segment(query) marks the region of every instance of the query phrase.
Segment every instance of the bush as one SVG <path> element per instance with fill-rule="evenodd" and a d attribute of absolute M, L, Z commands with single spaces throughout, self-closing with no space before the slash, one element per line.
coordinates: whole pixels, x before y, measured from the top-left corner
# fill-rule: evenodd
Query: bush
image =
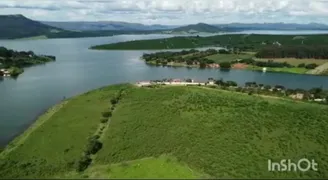
<path fill-rule="evenodd" d="M 104 111 L 106 112 L 102 112 L 102 116 L 105 118 L 108 118 L 112 116 L 112 112 L 108 111 Z"/>
<path fill-rule="evenodd" d="M 100 122 L 103 123 L 107 123 L 108 122 L 108 118 L 101 118 Z"/>
<path fill-rule="evenodd" d="M 218 65 L 220 65 L 220 68 L 229 69 L 231 68 L 231 63 L 229 62 L 222 62 Z"/>
<path fill-rule="evenodd" d="M 94 154 L 98 152 L 102 147 L 103 146 L 101 142 L 100 143 L 97 139 L 91 138 L 90 139 L 87 145 L 85 153 L 88 155 L 90 154 Z"/>
<path fill-rule="evenodd" d="M 88 155 L 83 155 L 77 163 L 76 165 L 76 169 L 78 172 L 82 172 L 83 171 L 91 164 L 92 160 Z"/>
<path fill-rule="evenodd" d="M 318 65 L 313 63 L 311 64 L 309 64 L 304 67 L 307 69 L 315 69 Z"/>
<path fill-rule="evenodd" d="M 302 63 L 297 66 L 300 68 L 304 68 L 305 67 L 305 63 Z"/>
<path fill-rule="evenodd" d="M 114 98 L 110 100 L 111 104 L 113 105 L 117 104 L 118 101 L 117 98 Z"/>

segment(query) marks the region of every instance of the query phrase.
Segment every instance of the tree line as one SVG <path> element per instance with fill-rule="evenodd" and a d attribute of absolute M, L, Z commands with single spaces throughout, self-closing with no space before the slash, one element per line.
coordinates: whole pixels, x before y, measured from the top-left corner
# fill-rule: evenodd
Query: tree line
<path fill-rule="evenodd" d="M 257 52 L 255 56 L 258 58 L 297 58 L 301 59 L 305 58 L 324 59 L 328 59 L 328 46 L 326 45 L 317 45 L 313 46 L 305 45 L 301 45 L 285 46 L 287 45 L 281 46 L 277 46 L 271 45 L 273 46 L 267 46 L 262 48 Z"/>

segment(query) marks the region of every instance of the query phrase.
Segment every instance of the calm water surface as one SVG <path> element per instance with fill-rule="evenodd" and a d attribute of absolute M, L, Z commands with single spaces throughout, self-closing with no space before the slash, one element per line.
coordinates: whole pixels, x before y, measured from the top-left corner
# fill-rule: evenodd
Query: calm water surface
<path fill-rule="evenodd" d="M 231 70 L 227 72 L 214 69 L 208 69 L 204 70 L 196 69 L 178 68 L 158 67 L 148 66 L 138 58 L 145 52 L 152 52 L 150 51 L 103 51 L 89 50 L 88 47 L 99 44 L 131 40 L 136 39 L 147 39 L 169 37 L 168 35 L 119 35 L 121 36 L 93 38 L 71 39 L 27 40 L 29 41 L 0 41 L 0 45 L 17 50 L 31 50 L 38 54 L 42 54 L 53 55 L 57 57 L 57 61 L 43 65 L 27 68 L 23 74 L 16 79 L 4 78 L 0 80 L 0 146 L 4 145 L 14 137 L 25 129 L 41 114 L 47 109 L 62 100 L 64 96 L 69 97 L 100 87 L 111 84 L 126 82 L 133 82 L 143 80 L 170 78 L 193 78 L 197 80 L 205 80 L 210 77 L 236 81 L 240 84 L 250 81 L 255 81 L 261 83 L 274 85 L 279 84 L 292 88 L 302 88 L 307 89 L 313 87 L 321 87 L 328 88 L 328 78 L 317 76 L 287 74 L 277 73 L 266 73 L 238 70 Z"/>

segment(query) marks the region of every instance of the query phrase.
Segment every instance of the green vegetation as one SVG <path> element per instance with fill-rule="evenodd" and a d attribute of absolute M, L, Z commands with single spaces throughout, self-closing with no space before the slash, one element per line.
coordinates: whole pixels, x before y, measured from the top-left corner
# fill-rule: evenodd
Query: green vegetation
<path fill-rule="evenodd" d="M 178 162 L 174 157 L 164 155 L 156 158 L 153 157 L 149 158 L 145 158 L 137 160 L 124 162 L 110 165 L 96 165 L 87 170 L 82 176 L 82 177 L 86 176 L 90 178 L 196 178 L 207 177 L 207 176 L 193 170 L 183 163 Z"/>
<path fill-rule="evenodd" d="M 284 67 L 270 67 L 265 71 L 270 72 L 274 72 L 287 73 L 302 74 L 306 74 L 309 70 L 305 68 L 291 67 L 292 68 Z M 263 67 L 253 66 L 248 66 L 247 69 L 252 70 L 258 71 L 262 71 Z"/>
<path fill-rule="evenodd" d="M 127 85 L 115 85 L 96 90 L 68 100 L 68 102 L 46 119 L 41 125 L 33 130 L 24 140 L 20 141 L 20 145 L 12 144 L 12 149 L 8 152 L 9 146 L 1 153 L 0 170 L 1 177 L 8 178 L 34 178 L 69 177 L 73 174 L 77 177 L 103 178 L 160 177 L 189 178 L 202 176 L 207 173 L 210 177 L 223 178 L 322 178 L 328 175 L 328 153 L 326 145 L 328 141 L 326 134 L 328 127 L 328 106 L 271 98 L 263 98 L 240 93 L 201 87 L 171 87 L 159 86 L 155 88 L 139 88 Z M 319 165 L 319 171 L 299 172 L 269 172 L 267 168 L 267 160 L 279 161 L 283 159 L 291 159 L 296 161 L 304 157 L 315 160 Z M 106 109 L 111 109 L 111 99 L 117 99 L 110 123 L 100 135 L 95 134 L 103 125 L 99 122 L 99 118 Z M 84 172 L 75 172 L 75 162 L 80 162 Z M 90 156 L 79 158 L 83 152 L 89 152 Z"/>
<path fill-rule="evenodd" d="M 0 47 L 0 66 L 1 70 L 3 68 L 7 71 L 8 71 L 11 76 L 17 76 L 22 73 L 23 73 L 24 70 L 22 68 L 34 65 L 47 63 L 48 62 L 55 61 L 55 57 L 53 56 L 47 56 L 43 55 L 39 56 L 35 55 L 34 52 L 30 51 L 27 52 L 23 51 L 16 51 L 8 49 L 4 47 Z M 2 74 L 3 76 L 4 72 L 1 72 Z"/>
<path fill-rule="evenodd" d="M 224 62 L 228 62 L 235 61 L 239 59 L 245 59 L 252 58 L 253 56 L 249 54 L 244 53 L 236 54 L 233 53 L 229 54 L 216 54 L 206 57 L 211 60 L 212 60 L 216 63 Z"/>
<path fill-rule="evenodd" d="M 291 35 L 264 35 L 252 34 L 248 35 L 244 34 L 234 34 L 232 35 L 220 35 L 205 37 L 176 37 L 160 39 L 144 40 L 130 41 L 91 47 L 93 49 L 108 49 L 137 50 L 160 49 L 170 49 L 193 48 L 215 46 L 240 49 L 238 50 L 243 51 L 256 51 L 264 47 L 275 45 L 279 43 L 282 45 L 290 45 L 288 46 L 301 45 L 313 46 L 316 45 L 324 45 L 328 43 L 328 39 L 327 35 L 323 34 L 317 35 L 303 35 L 302 38 L 295 38 L 299 36 Z"/>
<path fill-rule="evenodd" d="M 32 129 L 28 129 L 27 132 L 10 143 L 0 155 L 0 173 L 2 178 L 41 178 L 52 177 L 58 175 L 62 176 L 68 171 L 74 171 L 79 160 L 86 162 L 89 159 L 80 159 L 81 155 L 86 150 L 86 146 L 96 130 L 99 128 L 101 113 L 111 106 L 109 99 L 116 96 L 117 91 L 127 85 L 117 85 L 95 90 L 73 98 L 68 100 L 68 102 L 55 112 L 41 116 L 37 122 L 42 121 L 40 125 Z"/>

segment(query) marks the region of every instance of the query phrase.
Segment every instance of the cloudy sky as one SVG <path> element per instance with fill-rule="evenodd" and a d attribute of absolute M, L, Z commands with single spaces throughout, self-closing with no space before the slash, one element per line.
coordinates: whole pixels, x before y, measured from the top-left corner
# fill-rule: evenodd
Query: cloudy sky
<path fill-rule="evenodd" d="M 224 23 L 239 22 L 243 23 L 266 22 L 307 23 L 314 22 L 328 24 L 328 0 L 0 0 L 0 14 L 22 14 L 29 18 L 36 20 L 51 21 L 119 21 L 134 22 L 148 24 L 167 24 L 178 25 L 202 22 L 207 23 Z"/>

